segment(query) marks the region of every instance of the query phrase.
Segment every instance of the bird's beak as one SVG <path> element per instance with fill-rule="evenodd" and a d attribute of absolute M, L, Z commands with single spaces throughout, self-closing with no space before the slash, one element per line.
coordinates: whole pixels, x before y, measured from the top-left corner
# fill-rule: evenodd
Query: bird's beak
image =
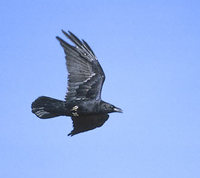
<path fill-rule="evenodd" d="M 115 107 L 114 109 L 114 113 L 115 112 L 123 113 L 122 109 Z"/>

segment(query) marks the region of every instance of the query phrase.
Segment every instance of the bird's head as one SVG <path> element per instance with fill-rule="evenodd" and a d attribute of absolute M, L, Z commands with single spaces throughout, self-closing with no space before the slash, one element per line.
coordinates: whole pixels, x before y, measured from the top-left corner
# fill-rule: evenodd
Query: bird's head
<path fill-rule="evenodd" d="M 118 112 L 122 113 L 123 112 L 122 109 L 119 108 L 111 104 L 104 102 L 102 102 L 101 105 L 101 111 L 104 112 L 109 113 L 114 112 Z"/>

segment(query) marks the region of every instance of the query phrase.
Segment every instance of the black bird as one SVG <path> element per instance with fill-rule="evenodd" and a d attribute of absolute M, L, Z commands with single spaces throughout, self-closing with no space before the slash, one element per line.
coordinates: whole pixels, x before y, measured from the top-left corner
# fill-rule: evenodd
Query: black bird
<path fill-rule="evenodd" d="M 66 55 L 66 62 L 68 73 L 68 91 L 65 98 L 65 101 L 58 100 L 50 97 L 42 96 L 36 99 L 32 104 L 32 112 L 38 117 L 42 119 L 46 119 L 55 117 L 60 116 L 71 116 L 73 123 L 73 130 L 67 136 L 72 136 L 79 133 L 97 128 L 102 126 L 106 122 L 109 117 L 108 113 L 115 112 L 123 112 L 120 108 L 115 107 L 115 106 L 101 100 L 101 93 L 103 84 L 105 79 L 105 75 L 94 53 L 88 44 L 84 40 L 80 40 L 73 34 L 69 30 L 67 34 L 63 29 L 62 31 L 67 38 L 73 42 L 75 46 L 73 46 L 63 40 L 59 37 L 56 37 L 60 43 L 63 48 Z"/>

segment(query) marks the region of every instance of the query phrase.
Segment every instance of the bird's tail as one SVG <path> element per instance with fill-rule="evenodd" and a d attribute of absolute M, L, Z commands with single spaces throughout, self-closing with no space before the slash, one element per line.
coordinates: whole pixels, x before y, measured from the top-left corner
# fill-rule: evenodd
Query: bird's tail
<path fill-rule="evenodd" d="M 48 97 L 44 96 L 41 96 L 34 101 L 31 106 L 32 110 L 33 113 L 38 117 L 44 119 L 50 118 L 58 116 L 65 115 L 65 102 L 63 101 Z"/>

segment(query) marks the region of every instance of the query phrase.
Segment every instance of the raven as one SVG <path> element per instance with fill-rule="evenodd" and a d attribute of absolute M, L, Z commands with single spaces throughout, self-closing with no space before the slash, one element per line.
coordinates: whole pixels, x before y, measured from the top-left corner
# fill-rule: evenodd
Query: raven
<path fill-rule="evenodd" d="M 38 117 L 42 119 L 46 119 L 55 117 L 60 116 L 71 116 L 73 123 L 73 130 L 67 136 L 73 136 L 73 135 L 100 127 L 107 121 L 109 117 L 108 113 L 115 112 L 122 112 L 121 109 L 101 100 L 101 93 L 103 84 L 105 79 L 105 75 L 102 68 L 99 63 L 94 53 L 88 44 L 83 40 L 79 40 L 74 34 L 69 31 L 67 33 L 62 30 L 64 34 L 75 46 L 69 44 L 59 37 L 56 37 L 60 43 L 64 50 L 65 54 L 67 70 L 68 70 L 68 89 L 67 93 L 65 97 L 65 101 L 58 100 L 50 97 L 42 96 L 36 99 L 31 105 L 33 113 Z"/>

